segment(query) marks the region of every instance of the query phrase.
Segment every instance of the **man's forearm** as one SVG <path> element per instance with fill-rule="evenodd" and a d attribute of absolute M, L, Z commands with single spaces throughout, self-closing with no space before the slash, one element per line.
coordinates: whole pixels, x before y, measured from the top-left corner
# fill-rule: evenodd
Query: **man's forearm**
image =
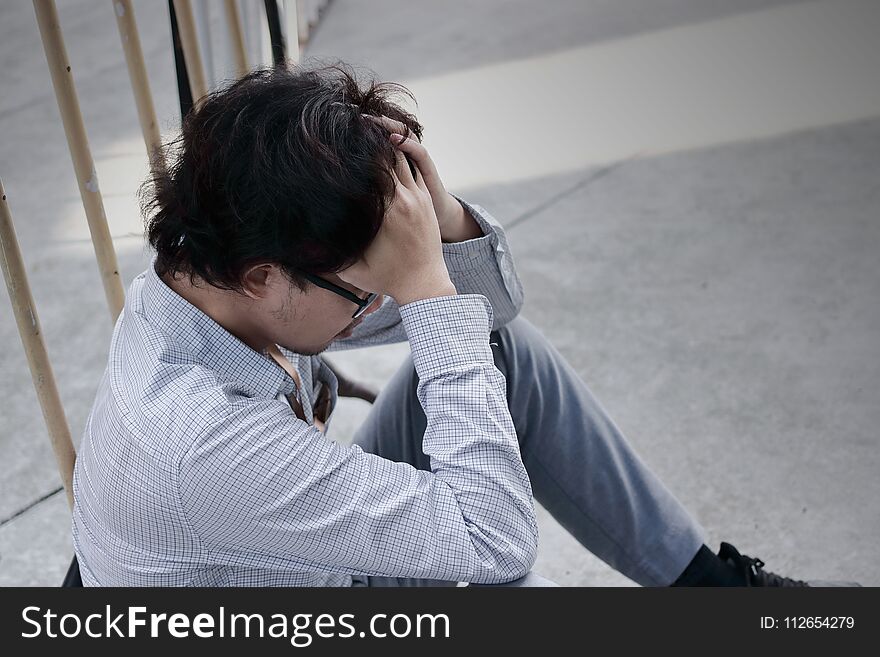
<path fill-rule="evenodd" d="M 441 229 L 441 240 L 445 243 L 456 243 L 485 236 L 480 226 L 459 201 L 460 213 L 454 221 Z"/>
<path fill-rule="evenodd" d="M 464 551 L 449 551 L 457 557 L 425 577 L 454 580 L 463 574 L 472 583 L 502 582 L 521 577 L 531 569 L 537 552 L 538 532 L 533 505 L 531 484 L 520 454 L 516 431 L 508 406 L 504 377 L 494 364 L 494 356 L 489 344 L 493 310 L 487 298 L 481 295 L 429 299 L 401 307 L 401 315 L 409 337 L 413 363 L 418 379 L 416 394 L 425 414 L 426 426 L 422 440 L 422 451 L 430 460 L 431 471 L 453 491 L 455 503 L 460 510 L 453 522 L 440 523 L 432 519 L 432 532 L 446 551 L 450 540 L 463 540 L 461 519 L 467 519 L 464 528 L 470 538 L 471 547 Z M 437 509 L 436 514 L 439 519 L 445 510 Z"/>

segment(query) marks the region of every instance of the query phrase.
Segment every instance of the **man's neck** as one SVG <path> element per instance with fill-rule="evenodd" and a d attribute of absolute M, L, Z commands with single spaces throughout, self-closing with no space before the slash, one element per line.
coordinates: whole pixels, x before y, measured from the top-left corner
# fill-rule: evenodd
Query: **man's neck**
<path fill-rule="evenodd" d="M 261 339 L 248 320 L 250 314 L 244 309 L 240 300 L 233 297 L 233 292 L 218 289 L 206 284 L 201 286 L 193 285 L 186 275 L 179 278 L 174 278 L 167 273 L 160 278 L 171 290 L 212 319 L 223 328 L 256 351 L 263 352 L 269 345 L 268 341 Z"/>

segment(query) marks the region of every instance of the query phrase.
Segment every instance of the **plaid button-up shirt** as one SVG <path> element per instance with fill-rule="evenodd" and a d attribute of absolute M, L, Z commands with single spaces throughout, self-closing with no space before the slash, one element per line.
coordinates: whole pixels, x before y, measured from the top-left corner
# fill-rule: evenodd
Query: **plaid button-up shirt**
<path fill-rule="evenodd" d="M 339 444 L 311 425 L 313 397 L 304 393 L 305 422 L 296 417 L 283 396 L 295 391 L 292 378 L 267 356 L 253 350 L 165 285 L 151 266 L 131 283 L 124 310 L 115 325 L 107 364 L 79 448 L 74 477 L 73 541 L 85 585 L 298 586 L 350 586 L 354 575 L 402 576 L 488 583 L 512 580 L 528 572 L 536 556 L 537 534 L 531 490 L 507 404 L 504 376 L 495 368 L 488 333 L 516 316 L 524 295 L 501 225 L 482 208 L 459 199 L 483 230 L 484 237 L 442 246 L 450 276 L 460 294 L 416 301 L 401 307 L 390 297 L 347 338 L 336 340 L 329 351 L 409 340 L 419 380 L 418 397 L 428 419 L 422 448 L 430 458 L 431 472 Z M 331 389 L 331 423 L 339 389 L 333 373 L 320 358 L 283 351 L 300 374 L 305 392 L 316 393 L 319 380 Z"/>

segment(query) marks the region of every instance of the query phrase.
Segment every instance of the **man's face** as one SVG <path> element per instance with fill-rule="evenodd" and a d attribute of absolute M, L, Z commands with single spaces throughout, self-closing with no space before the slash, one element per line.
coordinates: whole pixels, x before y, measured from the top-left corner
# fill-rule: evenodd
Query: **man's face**
<path fill-rule="evenodd" d="M 356 319 L 351 319 L 358 307 L 354 302 L 332 291 L 310 284 L 306 292 L 302 292 L 282 275 L 269 284 L 270 291 L 266 298 L 266 306 L 269 310 L 270 337 L 274 342 L 302 355 L 314 355 L 325 351 L 334 340 L 349 337 L 353 329 L 363 321 L 367 315 L 379 309 L 384 299 L 383 295 L 378 296 L 367 310 Z M 336 274 L 321 274 L 323 279 L 351 292 L 364 300 L 369 293 L 343 281 Z"/>

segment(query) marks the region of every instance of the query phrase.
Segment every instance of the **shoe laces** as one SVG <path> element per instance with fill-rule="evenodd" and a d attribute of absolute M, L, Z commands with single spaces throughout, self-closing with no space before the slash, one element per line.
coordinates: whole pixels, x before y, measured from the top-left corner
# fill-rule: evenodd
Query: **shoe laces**
<path fill-rule="evenodd" d="M 730 544 L 722 544 L 722 552 L 744 576 L 747 586 L 766 587 L 809 587 L 808 583 L 804 581 L 782 576 L 769 571 L 763 570 L 765 563 L 759 558 L 754 558 L 741 554 Z"/>

